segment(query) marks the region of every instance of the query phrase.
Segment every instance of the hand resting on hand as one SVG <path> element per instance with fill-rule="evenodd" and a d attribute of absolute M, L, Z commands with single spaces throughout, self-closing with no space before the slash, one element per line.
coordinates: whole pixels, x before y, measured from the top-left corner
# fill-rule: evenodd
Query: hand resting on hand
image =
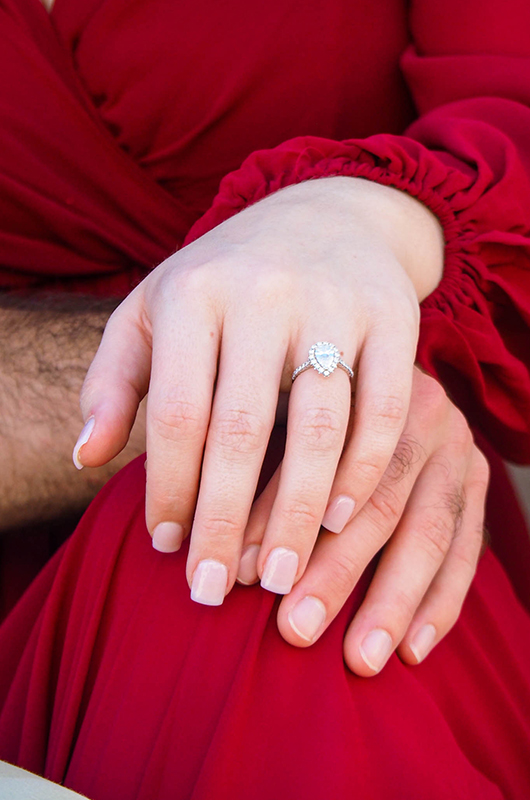
<path fill-rule="evenodd" d="M 146 523 L 156 548 L 173 552 L 191 531 L 187 573 L 194 600 L 213 605 L 221 603 L 238 575 L 245 536 L 260 544 L 255 566 L 265 588 L 287 595 L 280 608 L 279 627 L 292 644 L 309 644 L 291 625 L 299 616 L 293 605 L 310 591 L 327 609 L 317 637 L 341 606 L 362 564 L 384 544 L 417 478 L 413 498 L 425 496 L 419 485 L 428 482 L 432 495 L 441 492 L 428 458 L 419 478 L 421 458 L 399 486 L 391 509 L 380 500 L 379 524 L 368 515 L 382 497 L 408 418 L 413 431 L 426 423 L 409 417 L 420 303 L 436 286 L 442 273 L 443 247 L 440 225 L 428 209 L 406 194 L 359 178 L 325 178 L 284 189 L 246 209 L 163 262 L 121 304 L 110 319 L 83 388 L 81 406 L 88 425 L 76 449 L 76 458 L 89 467 L 105 463 L 125 446 L 140 401 L 148 391 Z M 286 446 L 280 475 L 251 512 L 257 482 L 275 417 L 279 393 L 289 391 Z M 355 416 L 349 430 L 352 386 L 342 369 L 325 378 L 310 369 L 291 383 L 292 370 L 307 359 L 308 348 L 317 341 L 332 341 L 355 370 Z M 434 565 L 425 556 L 425 539 L 419 536 L 406 545 L 424 578 L 418 579 L 406 614 L 401 606 L 393 616 L 392 647 L 397 646 Z M 369 597 L 390 605 L 401 584 L 394 574 L 401 552 L 399 528 L 388 544 Z M 353 652 L 371 618 L 362 608 L 352 626 L 345 644 L 348 664 L 360 674 L 374 674 Z M 350 570 L 340 570 L 337 558 L 362 523 L 368 532 L 363 548 L 351 548 Z M 455 464 L 461 485 L 469 478 L 459 450 Z M 443 445 L 433 436 L 423 447 L 429 457 Z M 342 533 L 319 536 L 322 521 Z M 376 624 L 390 626 L 388 614 L 380 613 Z M 320 593 L 310 581 L 317 574 L 323 581 Z M 448 451 L 453 438 L 445 427 Z M 438 552 L 447 551 L 447 534 Z M 467 436 L 466 462 L 471 458 Z"/>

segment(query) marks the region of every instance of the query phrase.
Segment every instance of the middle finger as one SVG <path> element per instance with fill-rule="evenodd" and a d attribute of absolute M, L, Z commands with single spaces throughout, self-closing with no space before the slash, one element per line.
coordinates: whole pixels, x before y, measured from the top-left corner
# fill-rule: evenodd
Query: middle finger
<path fill-rule="evenodd" d="M 252 337 L 240 337 L 241 323 L 225 321 L 217 383 L 204 455 L 200 485 L 187 565 L 187 575 L 193 600 L 207 605 L 219 605 L 234 583 L 237 573 L 243 536 L 271 431 L 273 427 L 285 353 L 280 324 L 254 331 Z"/>

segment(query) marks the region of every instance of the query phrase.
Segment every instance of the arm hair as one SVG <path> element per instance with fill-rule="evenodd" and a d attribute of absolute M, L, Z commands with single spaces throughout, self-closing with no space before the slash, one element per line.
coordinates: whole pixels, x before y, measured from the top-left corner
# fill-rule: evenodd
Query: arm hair
<path fill-rule="evenodd" d="M 120 301 L 116 299 L 64 295 L 27 295 L 3 294 L 0 300 L 0 533 L 16 527 L 81 513 L 105 482 L 120 468 L 145 450 L 145 415 L 142 405 L 128 445 L 111 463 L 99 468 L 78 472 L 72 463 L 71 452 L 83 424 L 79 403 L 79 394 L 84 377 L 99 344 L 107 319 Z"/>

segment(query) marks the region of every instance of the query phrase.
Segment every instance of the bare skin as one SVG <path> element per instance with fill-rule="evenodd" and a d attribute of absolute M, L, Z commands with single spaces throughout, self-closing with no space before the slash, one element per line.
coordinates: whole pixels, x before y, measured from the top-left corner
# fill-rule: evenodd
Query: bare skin
<path fill-rule="evenodd" d="M 278 613 L 278 630 L 292 645 L 305 647 L 315 641 L 345 602 L 372 557 L 384 546 L 386 550 L 365 602 L 351 624 L 344 643 L 344 657 L 351 670 L 366 678 L 380 671 L 395 648 L 407 663 L 417 664 L 454 624 L 473 577 L 481 548 L 487 463 L 475 445 L 464 417 L 451 404 L 439 383 L 414 368 L 420 302 L 437 287 L 443 269 L 443 239 L 438 221 L 421 203 L 398 191 L 360 179 L 333 177 L 286 188 L 246 209 L 163 262 L 124 301 L 110 319 L 82 390 L 81 403 L 87 425 L 75 451 L 82 465 L 98 466 L 117 453 L 127 440 L 130 420 L 149 386 L 146 429 L 148 457 L 146 523 L 156 549 L 171 553 L 191 534 L 187 571 L 193 601 L 219 606 L 237 578 L 285 596 Z M 326 380 L 310 370 L 291 383 L 292 370 L 305 360 L 310 343 L 325 338 L 344 345 L 343 359 L 357 369 L 353 419 L 349 379 L 343 370 Z M 289 392 L 287 439 L 282 467 L 253 506 L 252 500 L 280 392 Z M 337 502 L 349 505 L 348 514 L 336 513 Z"/>
<path fill-rule="evenodd" d="M 351 591 L 370 558 L 389 539 L 380 567 L 364 606 L 351 624 L 343 649 L 350 670 L 367 677 L 379 671 L 395 648 L 408 663 L 418 663 L 454 624 L 478 562 L 488 465 L 475 447 L 465 422 L 432 379 L 413 376 L 414 351 L 418 332 L 419 302 L 434 290 L 443 274 L 443 239 L 438 222 L 422 204 L 394 190 L 352 178 L 317 181 L 311 187 L 292 187 L 167 260 L 129 297 L 114 316 L 82 390 L 83 420 L 92 421 L 92 433 L 82 437 L 75 452 L 79 463 L 96 467 L 72 481 L 65 456 L 74 431 L 79 429 L 76 402 L 83 375 L 89 365 L 110 312 L 88 307 L 61 314 L 40 304 L 30 313 L 25 309 L 4 308 L 4 327 L 8 334 L 2 364 L 5 390 L 0 400 L 8 468 L 0 473 L 0 491 L 7 500 L 5 519 L 9 527 L 32 518 L 52 517 L 84 505 L 117 468 L 144 449 L 144 421 L 134 422 L 139 402 L 151 387 L 147 523 L 158 550 L 176 550 L 189 529 L 200 485 L 177 486 L 167 483 L 180 457 L 189 463 L 189 453 L 181 453 L 184 422 L 189 434 L 190 420 L 158 413 L 165 402 L 166 413 L 174 398 L 163 397 L 165 384 L 180 388 L 183 373 L 175 368 L 170 341 L 179 341 L 189 321 L 190 331 L 214 333 L 222 321 L 225 352 L 238 350 L 244 362 L 243 346 L 232 347 L 227 331 L 239 331 L 239 342 L 252 342 L 259 319 L 272 320 L 279 306 L 291 312 L 266 332 L 284 330 L 278 350 L 288 350 L 282 369 L 276 364 L 276 381 L 281 392 L 288 391 L 291 369 L 306 358 L 305 313 L 312 325 L 322 315 L 322 288 L 325 284 L 328 329 L 339 331 L 330 338 L 357 344 L 365 374 L 357 395 L 359 416 L 342 456 L 349 406 L 340 405 L 341 437 L 326 446 L 325 437 L 332 430 L 322 414 L 310 424 L 319 446 L 297 461 L 308 469 L 325 449 L 329 465 L 314 476 L 303 517 L 315 523 L 300 534 L 300 517 L 287 533 L 276 523 L 297 482 L 286 478 L 301 471 L 292 455 L 248 520 L 249 506 L 238 510 L 246 480 L 249 500 L 253 473 L 246 468 L 235 484 L 233 503 L 226 488 L 230 464 L 241 460 L 241 435 L 226 437 L 223 458 L 213 458 L 220 437 L 208 439 L 187 571 L 190 584 L 197 584 L 198 566 L 214 564 L 223 573 L 214 597 L 191 596 L 199 602 L 218 605 L 237 577 L 248 584 L 261 577 L 263 587 L 286 595 L 277 622 L 285 639 L 296 646 L 308 646 L 322 633 Z M 320 537 L 312 553 L 330 487 L 331 499 L 355 496 L 355 513 L 341 529 Z M 290 288 L 279 305 L 273 297 L 278 287 L 256 298 L 245 291 L 249 262 L 266 274 L 279 268 Z M 400 496 L 391 487 L 388 501 L 389 472 L 405 436 L 405 450 L 415 441 L 413 480 L 403 481 Z M 289 579 L 289 588 L 267 585 L 267 568 L 274 553 L 285 551 L 300 565 Z M 291 397 L 288 434 L 294 442 L 301 430 L 295 423 L 306 404 L 294 401 L 316 376 L 303 376 Z M 219 432 L 219 395 L 217 388 L 212 422 L 207 391 L 201 399 L 205 428 Z M 425 520 L 425 536 L 408 537 L 406 507 Z M 277 397 L 262 398 L 255 416 L 269 412 L 261 426 L 265 431 L 272 423 Z M 242 580 L 240 558 L 243 543 L 254 552 L 251 574 Z M 446 448 L 452 474 L 428 468 Z M 402 583 L 415 563 L 419 579 L 406 599 Z M 199 465 L 206 435 L 191 430 L 194 450 Z M 227 509 L 216 517 L 211 498 L 222 496 Z M 196 316 L 191 321 L 183 300 L 193 300 Z M 214 492 L 216 475 L 222 475 L 222 493 Z M 158 356 L 150 383 L 151 354 Z M 348 320 L 358 319 L 359 329 L 348 329 Z M 215 276 L 225 288 L 216 297 Z M 432 430 L 441 431 L 440 439 L 430 441 Z M 355 348 L 343 356 L 352 364 Z M 437 493 L 450 500 L 434 504 Z M 238 255 L 242 253 L 243 271 L 238 272 Z M 442 508 L 430 518 L 425 511 Z"/>
<path fill-rule="evenodd" d="M 20 297 L 5 295 L 0 297 L 0 449 L 0 531 L 5 532 L 21 525 L 41 522 L 81 512 L 110 477 L 130 460 L 145 450 L 144 414 L 142 408 L 130 442 L 123 452 L 103 468 L 77 473 L 71 461 L 71 447 L 82 419 L 79 407 L 79 394 L 86 371 L 96 351 L 107 320 L 119 300 L 69 297 Z"/>

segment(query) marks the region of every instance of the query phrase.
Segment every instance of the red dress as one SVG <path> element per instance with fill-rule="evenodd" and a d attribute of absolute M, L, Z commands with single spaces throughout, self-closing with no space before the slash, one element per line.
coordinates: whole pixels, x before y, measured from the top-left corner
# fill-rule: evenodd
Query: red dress
<path fill-rule="evenodd" d="M 528 800 L 530 792 L 530 542 L 498 455 L 530 464 L 530 11 L 527 0 L 304 0 L 193 0 L 58 0 L 50 18 L 38 0 L 0 0 L 0 285 L 123 294 L 176 248 L 271 191 L 308 178 L 338 174 L 362 176 L 412 193 L 432 209 L 444 227 L 447 242 L 444 280 L 423 305 L 418 361 L 445 385 L 473 425 L 494 469 L 487 510 L 493 545 L 482 558 L 458 623 L 420 666 L 410 667 L 393 655 L 381 674 L 366 680 L 347 671 L 342 659 L 342 637 L 373 575 L 375 559 L 334 622 L 314 646 L 302 651 L 283 642 L 275 627 L 276 597 L 258 587 L 236 586 L 219 609 L 192 603 L 184 573 L 186 551 L 166 556 L 153 550 L 143 522 L 144 469 L 138 459 L 116 476 L 91 505 L 75 533 L 50 562 L 0 629 L 0 756 L 100 800 L 324 799 L 397 800 Z M 272 445 L 269 468 L 280 452 Z"/>

